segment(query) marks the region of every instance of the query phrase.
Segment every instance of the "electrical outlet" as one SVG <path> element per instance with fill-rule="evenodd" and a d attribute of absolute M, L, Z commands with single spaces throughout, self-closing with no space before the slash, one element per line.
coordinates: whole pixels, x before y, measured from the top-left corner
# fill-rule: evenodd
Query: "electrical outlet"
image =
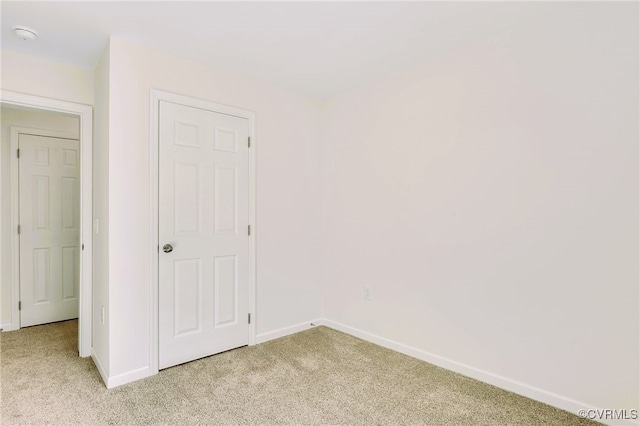
<path fill-rule="evenodd" d="M 363 290 L 363 294 L 364 300 L 369 301 L 371 301 L 373 298 L 372 290 L 370 287 L 366 286 L 365 286 Z"/>

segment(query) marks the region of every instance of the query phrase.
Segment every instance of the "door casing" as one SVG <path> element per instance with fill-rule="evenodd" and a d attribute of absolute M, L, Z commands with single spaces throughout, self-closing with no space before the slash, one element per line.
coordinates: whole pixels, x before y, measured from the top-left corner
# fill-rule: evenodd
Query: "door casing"
<path fill-rule="evenodd" d="M 249 125 L 249 135 L 251 142 L 251 146 L 249 150 L 249 222 L 251 226 L 251 234 L 249 238 L 249 310 L 252 319 L 249 325 L 249 345 L 254 345 L 256 341 L 256 325 L 257 321 L 256 308 L 257 283 L 256 276 L 256 237 L 258 228 L 256 222 L 256 149 L 257 145 L 255 135 L 255 113 L 250 111 L 168 92 L 152 89 L 150 93 L 150 228 L 150 241 L 149 246 L 151 263 L 150 268 L 151 295 L 150 300 L 150 321 L 151 327 L 150 352 L 150 374 L 158 374 L 159 348 L 159 341 L 158 337 L 159 325 L 158 299 L 159 287 L 159 187 L 159 101 L 165 101 L 235 116 L 248 119 Z"/>
<path fill-rule="evenodd" d="M 12 106 L 32 108 L 40 110 L 64 113 L 78 116 L 80 123 L 80 160 L 81 164 L 80 179 L 80 205 L 81 211 L 80 240 L 84 247 L 81 251 L 79 298 L 78 352 L 81 357 L 87 357 L 91 355 L 92 341 L 92 280 L 93 268 L 92 187 L 93 110 L 92 106 L 31 95 L 4 90 L 0 90 L 0 103 Z M 11 260 L 12 291 L 12 329 L 19 329 L 18 291 L 19 285 L 16 258 Z M 13 228 L 12 236 L 12 256 L 18 256 L 16 249 L 17 229 Z M 17 222 L 16 206 L 12 206 L 12 219 L 14 214 Z"/>

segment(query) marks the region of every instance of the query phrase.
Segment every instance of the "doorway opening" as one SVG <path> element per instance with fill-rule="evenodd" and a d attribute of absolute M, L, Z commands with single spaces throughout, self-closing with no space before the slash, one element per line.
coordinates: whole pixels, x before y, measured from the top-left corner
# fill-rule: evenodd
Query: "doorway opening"
<path fill-rule="evenodd" d="M 3 113 L 2 132 L 2 148 L 0 152 L 0 193 L 2 201 L 2 224 L 0 228 L 0 268 L 2 303 L 0 307 L 0 323 L 3 331 L 17 330 L 24 326 L 63 320 L 74 316 L 78 318 L 78 352 L 81 357 L 91 356 L 92 244 L 92 106 L 56 100 L 2 90 L 0 94 L 0 104 Z M 56 248 L 42 248 L 40 243 L 29 246 L 38 235 L 30 234 L 31 242 L 23 241 L 22 248 L 30 248 L 31 259 L 25 263 L 27 252 L 20 257 L 21 245 L 18 225 L 21 220 L 30 220 L 29 228 L 45 230 L 47 214 L 41 213 L 52 206 L 62 214 L 55 218 L 66 230 L 63 241 L 59 241 Z M 39 308 L 47 308 L 49 304 L 45 299 L 50 298 L 52 291 L 60 291 L 69 311 L 63 315 L 39 312 L 30 318 L 23 317 L 21 310 L 25 293 L 31 292 L 31 301 L 36 301 Z M 18 148 L 23 146 L 31 150 L 30 156 L 23 170 L 31 169 L 30 175 L 21 176 L 17 164 Z M 60 277 L 58 290 L 52 290 L 46 280 L 53 275 Z M 54 189 L 46 182 L 56 180 L 46 173 L 53 173 L 61 183 Z M 25 187 L 20 195 L 19 178 L 37 187 Z M 40 217 L 25 217 L 24 212 L 38 210 Z M 59 164 L 53 166 L 55 150 Z M 50 170 L 42 165 L 52 162 Z M 44 238 L 51 241 L 51 235 Z M 62 208 L 65 203 L 69 208 Z"/>
<path fill-rule="evenodd" d="M 11 140 L 11 196 L 12 212 L 10 229 L 18 229 L 12 233 L 12 257 L 18 264 L 11 266 L 18 271 L 19 319 L 19 327 L 25 327 L 78 318 L 79 302 L 79 270 L 81 245 L 79 231 L 79 120 L 75 117 L 67 117 L 52 113 L 43 114 L 20 110 L 12 110 L 5 107 L 3 111 L 3 124 L 21 122 L 43 127 L 47 129 L 10 126 Z M 69 127 L 68 131 L 51 130 L 51 127 L 64 127 L 67 121 Z"/>

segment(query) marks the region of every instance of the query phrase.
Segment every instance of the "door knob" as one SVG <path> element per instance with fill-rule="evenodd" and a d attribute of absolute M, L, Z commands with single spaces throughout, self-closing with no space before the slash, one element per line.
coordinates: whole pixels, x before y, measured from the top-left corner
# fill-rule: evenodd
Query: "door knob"
<path fill-rule="evenodd" d="M 163 250 L 165 253 L 169 253 L 173 251 L 173 246 L 170 244 L 166 244 L 163 246 Z"/>

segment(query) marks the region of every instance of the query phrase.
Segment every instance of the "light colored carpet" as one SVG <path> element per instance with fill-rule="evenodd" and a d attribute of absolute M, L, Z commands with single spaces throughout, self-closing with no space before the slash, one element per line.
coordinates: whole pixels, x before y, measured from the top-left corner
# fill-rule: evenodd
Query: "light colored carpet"
<path fill-rule="evenodd" d="M 571 414 L 383 348 L 325 327 L 321 327 L 251 347 L 245 347 L 161 371 L 158 375 L 110 390 L 106 389 L 91 359 L 77 358 L 77 320 L 0 333 L 2 425 L 19 424 L 213 424 L 217 425 L 268 424 L 315 425 L 319 424 L 382 425 L 408 424 L 421 425 L 579 425 L 594 424 Z"/>

